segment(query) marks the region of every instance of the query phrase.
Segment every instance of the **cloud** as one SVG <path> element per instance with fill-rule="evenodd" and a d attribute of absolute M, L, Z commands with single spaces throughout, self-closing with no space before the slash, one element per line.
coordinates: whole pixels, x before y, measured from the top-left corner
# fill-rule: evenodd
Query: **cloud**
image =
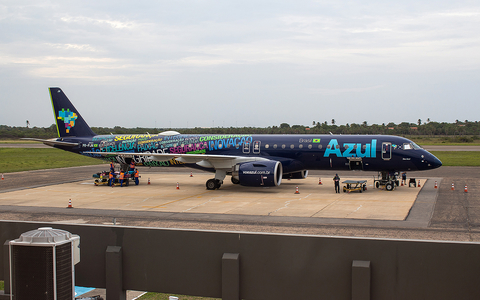
<path fill-rule="evenodd" d="M 81 25 L 90 24 L 98 26 L 104 26 L 106 25 L 112 28 L 117 29 L 135 29 L 139 25 L 132 21 L 126 21 L 107 19 L 97 19 L 89 17 L 81 16 L 75 16 L 77 17 L 69 16 L 65 16 L 60 18 L 61 21 L 68 23 L 76 23 Z"/>
<path fill-rule="evenodd" d="M 376 85 L 378 86 L 374 86 L 355 88 L 342 88 L 334 89 L 324 88 L 310 89 L 311 93 L 315 94 L 328 95 L 337 95 L 349 93 L 359 93 L 367 91 L 371 91 L 379 89 L 384 88 L 384 85 Z"/>
<path fill-rule="evenodd" d="M 249 105 L 235 107 L 235 118 L 255 121 L 256 117 L 267 125 L 293 121 L 277 119 L 293 117 L 288 108 L 293 103 L 300 105 L 317 105 L 321 102 L 354 104 L 361 96 L 380 103 L 387 98 L 400 103 L 406 99 L 419 102 L 437 101 L 441 103 L 451 101 L 452 91 L 463 91 L 463 102 L 475 104 L 480 92 L 473 82 L 480 77 L 480 5 L 467 1 L 376 1 L 362 2 L 321 0 L 317 1 L 210 1 L 141 1 L 136 3 L 112 1 L 86 1 L 76 2 L 24 0 L 0 4 L 0 73 L 4 95 L 18 95 L 17 91 L 8 93 L 9 88 L 30 83 L 35 86 L 67 84 L 65 89 L 88 91 L 83 86 L 111 87 L 112 96 L 121 107 L 129 104 L 125 93 L 142 87 L 143 99 L 167 99 L 172 103 L 181 103 L 181 107 L 195 107 L 196 103 L 215 103 L 215 111 L 202 111 L 201 105 L 192 112 L 183 112 L 185 117 L 210 126 L 216 113 L 227 116 L 233 113 L 226 108 L 229 100 Z M 153 114 L 164 108 L 155 101 L 148 102 L 150 109 L 143 112 L 140 122 L 157 117 Z M 306 119 L 322 119 L 323 106 L 308 110 Z M 268 112 L 267 116 L 252 113 L 252 107 L 260 107 Z M 476 119 L 470 116 L 455 116 L 455 119 Z M 357 116 L 345 114 L 346 122 Z M 384 113 L 369 113 L 373 118 Z M 400 106 L 394 116 L 402 115 Z M 13 120 L 7 114 L 1 120 Z M 337 115 L 326 118 L 341 120 Z M 395 85 L 403 81 L 401 89 Z M 95 96 L 81 94 L 88 99 Z M 439 94 L 439 85 L 445 90 Z"/>

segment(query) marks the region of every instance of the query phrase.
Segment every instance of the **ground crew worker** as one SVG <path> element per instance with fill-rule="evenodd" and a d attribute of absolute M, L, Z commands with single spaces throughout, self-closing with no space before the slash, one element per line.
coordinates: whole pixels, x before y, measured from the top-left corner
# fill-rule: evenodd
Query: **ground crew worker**
<path fill-rule="evenodd" d="M 407 175 L 406 177 L 406 172 L 403 172 L 402 175 L 402 179 L 405 185 L 406 185 Z"/>
<path fill-rule="evenodd" d="M 114 183 L 114 173 L 112 170 L 109 174 L 109 181 L 108 185 L 113 187 Z"/>
<path fill-rule="evenodd" d="M 133 159 L 132 158 L 130 165 L 130 171 L 133 172 L 135 171 L 135 163 Z"/>
<path fill-rule="evenodd" d="M 119 178 L 121 187 L 123 187 L 124 178 L 124 174 L 125 176 L 123 169 L 120 173 L 120 174 Z"/>
<path fill-rule="evenodd" d="M 138 169 L 135 169 L 135 175 L 134 173 L 135 181 L 135 185 L 139 185 L 139 173 Z"/>
<path fill-rule="evenodd" d="M 114 163 L 112 162 L 110 162 L 110 171 L 112 172 L 116 171 L 114 169 Z"/>
<path fill-rule="evenodd" d="M 335 186 L 335 191 L 336 193 L 340 193 L 340 185 L 339 187 L 340 180 L 340 176 L 339 178 L 338 174 L 335 174 L 334 178 L 333 178 Z"/>

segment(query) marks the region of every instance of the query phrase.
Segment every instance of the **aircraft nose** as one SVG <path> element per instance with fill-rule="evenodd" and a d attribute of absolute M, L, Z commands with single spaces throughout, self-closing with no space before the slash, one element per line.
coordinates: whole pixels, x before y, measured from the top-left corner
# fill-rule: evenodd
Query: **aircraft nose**
<path fill-rule="evenodd" d="M 442 166 L 442 162 L 436 157 L 433 154 L 429 153 L 430 155 L 429 164 L 430 164 L 432 168 L 437 168 L 441 166 Z"/>

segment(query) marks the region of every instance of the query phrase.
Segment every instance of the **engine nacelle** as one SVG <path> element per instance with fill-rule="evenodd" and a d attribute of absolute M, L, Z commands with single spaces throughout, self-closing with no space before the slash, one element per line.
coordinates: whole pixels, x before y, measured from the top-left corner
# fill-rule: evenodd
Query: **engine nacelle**
<path fill-rule="evenodd" d="M 253 186 L 257 187 L 262 186 L 268 187 L 275 186 L 279 186 L 281 183 L 283 172 L 282 164 L 278 161 L 257 161 L 253 162 L 248 162 L 242 163 L 235 165 L 231 175 L 234 179 L 239 181 L 240 185 L 247 186 Z"/>
<path fill-rule="evenodd" d="M 282 179 L 303 179 L 307 178 L 308 174 L 308 170 L 303 170 L 303 171 L 291 173 L 285 174 L 284 173 Z"/>

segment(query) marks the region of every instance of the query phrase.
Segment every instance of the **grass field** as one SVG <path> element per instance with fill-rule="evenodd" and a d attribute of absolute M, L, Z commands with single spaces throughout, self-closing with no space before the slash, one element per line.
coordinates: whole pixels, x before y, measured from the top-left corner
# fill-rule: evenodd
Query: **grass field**
<path fill-rule="evenodd" d="M 480 151 L 431 151 L 431 153 L 441 160 L 444 166 L 473 166 L 477 167 L 480 166 Z"/>
<path fill-rule="evenodd" d="M 49 149 L 49 148 L 0 148 L 0 173 L 6 173 L 33 170 L 46 169 L 68 167 L 90 165 L 96 165 L 104 162 L 101 160 L 88 157 L 53 148 Z"/>
<path fill-rule="evenodd" d="M 40 144 L 39 142 L 35 141 L 26 140 L 14 139 L 2 139 L 1 141 L 0 139 L 0 144 Z"/>

